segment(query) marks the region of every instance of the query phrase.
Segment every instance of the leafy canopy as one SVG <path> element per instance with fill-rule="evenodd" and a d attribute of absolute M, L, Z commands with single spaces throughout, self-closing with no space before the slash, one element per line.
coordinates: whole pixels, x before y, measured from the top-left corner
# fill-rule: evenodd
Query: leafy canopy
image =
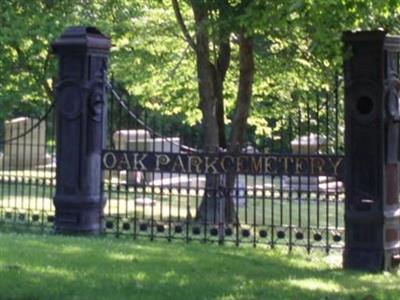
<path fill-rule="evenodd" d="M 125 87 L 142 105 L 168 115 L 181 115 L 188 125 L 199 123 L 201 115 L 198 105 L 199 100 L 194 54 L 185 41 L 177 24 L 170 1 L 120 0 L 31 0 L 0 1 L 0 71 L 0 119 L 17 115 L 31 113 L 42 114 L 45 106 L 52 100 L 53 86 L 56 76 L 56 61 L 49 51 L 50 45 L 69 25 L 94 25 L 112 38 L 113 44 L 111 62 L 111 70 L 117 80 L 123 83 Z M 394 34 L 400 32 L 400 3 L 395 0 L 279 0 L 275 1 L 255 0 L 251 1 L 229 0 L 234 10 L 227 14 L 220 25 L 211 20 L 208 27 L 211 33 L 215 34 L 227 27 L 242 26 L 255 35 L 256 69 L 252 107 L 249 123 L 254 126 L 258 134 L 268 134 L 272 129 L 271 120 L 296 107 L 305 107 L 306 95 L 314 90 L 333 90 L 333 76 L 342 72 L 342 50 L 341 35 L 344 30 L 361 30 L 383 28 Z M 229 124 L 234 108 L 238 67 L 238 49 L 233 42 L 232 65 L 228 72 L 224 91 L 226 102 L 226 123 Z M 190 32 L 193 33 L 192 11 L 185 1 L 180 1 L 182 13 Z M 208 1 L 206 5 L 218 5 L 218 1 Z M 293 96 L 297 96 L 298 102 L 293 102 Z"/>

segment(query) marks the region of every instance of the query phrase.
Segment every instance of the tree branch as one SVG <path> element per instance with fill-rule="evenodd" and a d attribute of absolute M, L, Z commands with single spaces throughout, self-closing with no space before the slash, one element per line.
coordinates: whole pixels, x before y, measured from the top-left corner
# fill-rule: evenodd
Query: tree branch
<path fill-rule="evenodd" d="M 179 25 L 181 29 L 185 39 L 187 42 L 196 53 L 197 51 L 197 49 L 196 44 L 190 35 L 188 30 L 184 22 L 180 9 L 179 5 L 177 0 L 172 0 L 172 3 L 175 14 L 178 24 Z"/>

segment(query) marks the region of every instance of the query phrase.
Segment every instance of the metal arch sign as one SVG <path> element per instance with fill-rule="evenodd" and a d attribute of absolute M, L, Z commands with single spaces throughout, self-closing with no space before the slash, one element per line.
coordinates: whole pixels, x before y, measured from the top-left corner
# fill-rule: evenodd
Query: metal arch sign
<path fill-rule="evenodd" d="M 344 157 L 337 155 L 325 155 L 265 154 L 241 154 L 219 153 L 203 153 L 199 154 L 155 152 L 145 152 L 110 150 L 104 150 L 102 154 L 102 166 L 103 170 L 121 170 L 151 172 L 171 172 L 197 174 L 213 174 L 230 173 L 256 175 L 278 175 L 301 176 L 334 176 L 342 179 L 344 171 L 343 164 Z"/>

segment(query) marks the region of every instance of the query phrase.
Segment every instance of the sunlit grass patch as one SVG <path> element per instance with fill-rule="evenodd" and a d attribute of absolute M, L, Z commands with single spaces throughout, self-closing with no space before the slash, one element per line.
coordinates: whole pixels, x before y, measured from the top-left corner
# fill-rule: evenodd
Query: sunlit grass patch
<path fill-rule="evenodd" d="M 174 299 L 319 299 L 362 299 L 370 295 L 371 299 L 398 300 L 400 293 L 400 275 L 390 273 L 376 274 L 342 271 L 341 266 L 341 256 L 339 252 L 327 256 L 321 251 L 314 251 L 309 255 L 303 250 L 297 249 L 289 255 L 285 246 L 274 250 L 262 248 L 204 245 L 200 243 L 187 244 L 178 242 L 170 243 L 162 241 L 154 242 L 142 240 L 72 237 L 48 235 L 22 235 L 11 233 L 2 233 L 0 237 L 0 299 Z"/>

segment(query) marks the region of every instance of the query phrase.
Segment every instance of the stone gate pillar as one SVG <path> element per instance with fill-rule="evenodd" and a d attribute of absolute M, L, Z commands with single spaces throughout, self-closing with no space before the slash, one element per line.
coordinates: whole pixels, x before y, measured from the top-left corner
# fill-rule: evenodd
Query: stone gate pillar
<path fill-rule="evenodd" d="M 56 87 L 57 151 L 57 184 L 54 202 L 56 208 L 55 225 L 56 231 L 62 233 L 74 233 L 97 234 L 102 230 L 102 217 L 105 200 L 102 189 L 101 154 L 105 140 L 106 112 L 106 83 L 108 58 L 111 45 L 110 40 L 94 27 L 70 27 L 52 45 L 53 52 L 59 57 L 59 79 Z"/>
<path fill-rule="evenodd" d="M 399 163 L 400 146 L 399 148 L 400 94 L 399 67 L 400 37 L 388 37 L 384 31 L 367 32 L 349 33 L 344 34 L 345 54 L 344 68 L 345 72 L 345 123 L 346 127 L 345 142 L 345 166 L 346 170 L 345 187 L 346 191 L 345 208 L 345 237 L 344 268 L 355 269 L 374 271 L 389 270 L 399 263 L 400 245 Z"/>

